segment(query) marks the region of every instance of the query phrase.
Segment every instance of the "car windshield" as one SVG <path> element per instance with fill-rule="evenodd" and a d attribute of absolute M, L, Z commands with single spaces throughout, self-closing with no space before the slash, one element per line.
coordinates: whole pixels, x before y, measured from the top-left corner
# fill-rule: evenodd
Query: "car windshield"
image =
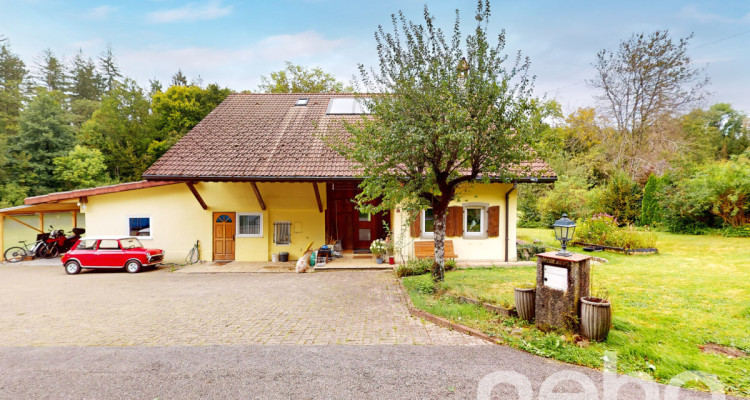
<path fill-rule="evenodd" d="M 141 248 L 143 247 L 141 243 L 138 239 L 133 238 L 129 238 L 127 239 L 122 239 L 121 238 L 120 243 L 123 249 L 128 249 Z"/>

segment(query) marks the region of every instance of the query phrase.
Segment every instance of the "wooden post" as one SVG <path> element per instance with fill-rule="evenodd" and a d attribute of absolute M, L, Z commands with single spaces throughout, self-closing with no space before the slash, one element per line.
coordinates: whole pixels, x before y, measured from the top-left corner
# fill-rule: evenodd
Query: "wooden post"
<path fill-rule="evenodd" d="M 39 229 L 42 233 L 43 232 L 45 231 L 44 226 L 44 212 L 40 211 L 39 214 Z"/>
<path fill-rule="evenodd" d="M 72 227 L 75 228 L 77 227 L 77 213 L 76 211 L 72 211 Z"/>
<path fill-rule="evenodd" d="M 319 212 L 323 212 L 323 207 L 320 194 L 319 191 L 319 189 L 316 182 L 313 182 L 313 185 L 316 199 Z"/>
<path fill-rule="evenodd" d="M 258 202 L 259 202 L 261 209 L 265 211 L 266 210 L 266 206 L 264 201 L 255 182 L 250 182 L 252 188 Z"/>

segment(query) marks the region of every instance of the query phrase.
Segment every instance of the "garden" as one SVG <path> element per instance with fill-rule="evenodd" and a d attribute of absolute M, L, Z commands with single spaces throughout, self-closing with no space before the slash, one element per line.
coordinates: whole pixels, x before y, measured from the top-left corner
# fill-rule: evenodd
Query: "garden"
<path fill-rule="evenodd" d="M 541 356 L 602 370 L 607 351 L 616 351 L 618 372 L 664 383 L 683 371 L 698 370 L 717 376 L 728 394 L 750 396 L 750 279 L 750 246 L 747 238 L 685 235 L 660 232 L 645 232 L 646 241 L 653 239 L 659 254 L 635 255 L 606 251 L 594 253 L 609 262 L 592 264 L 591 279 L 592 295 L 609 298 L 613 308 L 613 326 L 604 342 L 590 342 L 575 333 L 560 331 L 542 332 L 529 323 L 514 317 L 496 314 L 478 305 L 459 301 L 459 297 L 466 297 L 508 308 L 513 305 L 514 287 L 535 282 L 535 267 L 513 267 L 460 269 L 447 272 L 443 283 L 434 286 L 429 274 L 404 277 L 403 281 L 416 307 L 454 322 L 478 329 L 493 337 L 503 344 Z M 557 246 L 551 230 L 519 228 L 518 237 L 532 243 L 535 239 L 551 246 Z M 582 253 L 581 247 L 572 246 L 571 251 Z"/>

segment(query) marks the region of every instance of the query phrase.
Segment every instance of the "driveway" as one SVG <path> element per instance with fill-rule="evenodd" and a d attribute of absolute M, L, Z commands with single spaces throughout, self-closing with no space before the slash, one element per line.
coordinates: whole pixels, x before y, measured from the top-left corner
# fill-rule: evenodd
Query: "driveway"
<path fill-rule="evenodd" d="M 84 271 L 81 275 L 67 276 L 61 266 L 5 264 L 0 265 L 0 332 L 4 346 L 145 346 L 246 344 L 324 345 L 329 344 L 352 345 L 402 344 L 415 345 L 487 345 L 483 341 L 421 321 L 409 315 L 402 292 L 391 271 L 344 271 L 301 274 L 288 273 L 270 274 L 173 274 L 168 267 L 135 274 L 120 272 Z"/>

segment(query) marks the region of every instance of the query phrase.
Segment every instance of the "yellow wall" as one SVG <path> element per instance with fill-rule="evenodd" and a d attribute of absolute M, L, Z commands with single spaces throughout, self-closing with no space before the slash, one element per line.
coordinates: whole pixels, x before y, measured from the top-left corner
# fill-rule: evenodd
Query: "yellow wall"
<path fill-rule="evenodd" d="M 152 239 L 143 239 L 144 246 L 163 249 L 166 253 L 166 261 L 183 263 L 187 254 L 196 240 L 200 240 L 200 256 L 202 260 L 212 260 L 213 212 L 263 212 L 263 238 L 236 238 L 235 247 L 236 261 L 269 261 L 271 252 L 288 251 L 292 260 L 300 257 L 305 247 L 312 241 L 315 248 L 323 245 L 325 237 L 325 222 L 324 211 L 319 213 L 312 183 L 257 183 L 258 188 L 266 205 L 266 211 L 262 211 L 249 183 L 202 182 L 195 184 L 196 188 L 208 206 L 208 210 L 203 210 L 184 183 L 94 196 L 89 197 L 86 209 L 87 235 L 127 235 L 127 215 L 151 215 Z M 274 221 L 292 221 L 292 244 L 287 246 L 273 246 L 273 225 Z M 318 183 L 322 204 L 326 205 L 325 184 Z M 300 228 L 301 232 L 295 232 L 295 226 Z"/>
<path fill-rule="evenodd" d="M 467 203 L 480 203 L 485 204 L 489 207 L 494 206 L 499 206 L 499 237 L 491 238 L 478 238 L 448 237 L 447 239 L 453 241 L 454 249 L 459 261 L 477 261 L 500 262 L 504 261 L 506 244 L 505 235 L 505 193 L 512 188 L 512 184 L 502 184 L 498 183 L 484 184 L 479 183 L 465 186 L 461 188 L 460 198 L 449 206 L 461 206 Z M 393 214 L 394 234 L 398 234 L 397 244 L 401 243 L 405 257 L 413 256 L 413 241 L 432 240 L 432 238 L 425 235 L 414 239 L 410 235 L 408 216 L 400 210 L 396 210 Z M 509 197 L 509 249 L 508 255 L 509 261 L 515 261 L 517 257 L 516 250 L 516 212 L 517 202 L 516 190 Z"/>

